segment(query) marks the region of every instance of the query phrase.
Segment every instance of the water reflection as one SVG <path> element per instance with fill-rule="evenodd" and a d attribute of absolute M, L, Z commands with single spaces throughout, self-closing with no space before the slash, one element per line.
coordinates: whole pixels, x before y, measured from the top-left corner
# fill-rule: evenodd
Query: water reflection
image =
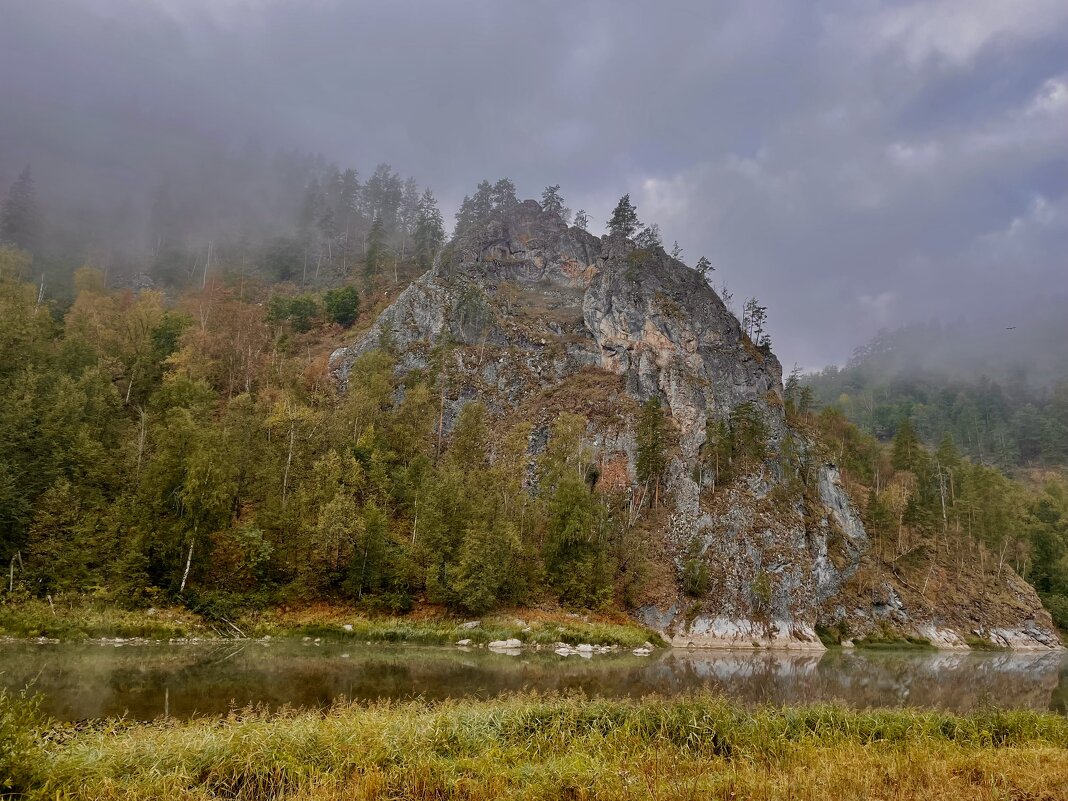
<path fill-rule="evenodd" d="M 200 645 L 1 644 L 0 649 L 0 685 L 17 689 L 30 684 L 44 696 L 45 711 L 59 719 L 74 720 L 123 714 L 144 720 L 167 713 L 179 717 L 222 712 L 234 706 L 324 706 L 340 696 L 354 699 L 487 697 L 526 690 L 576 692 L 604 696 L 672 695 L 700 690 L 713 690 L 746 703 L 788 703 L 836 701 L 859 707 L 907 705 L 965 711 L 986 705 L 1068 711 L 1068 658 L 1059 653 L 925 653 L 894 651 L 829 652 L 822 654 L 758 651 L 670 651 L 643 658 L 628 654 L 564 659 L 549 653 L 496 654 L 481 650 L 330 643 L 315 646 L 291 640 Z"/>

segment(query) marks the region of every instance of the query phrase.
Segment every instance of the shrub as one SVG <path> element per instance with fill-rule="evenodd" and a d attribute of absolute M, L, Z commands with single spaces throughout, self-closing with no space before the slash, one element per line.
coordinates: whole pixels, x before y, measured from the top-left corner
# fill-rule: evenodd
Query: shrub
<path fill-rule="evenodd" d="M 340 289 L 330 290 L 325 294 L 324 303 L 328 317 L 332 321 L 346 328 L 350 327 L 358 317 L 360 300 L 358 292 L 354 286 L 347 286 Z"/>

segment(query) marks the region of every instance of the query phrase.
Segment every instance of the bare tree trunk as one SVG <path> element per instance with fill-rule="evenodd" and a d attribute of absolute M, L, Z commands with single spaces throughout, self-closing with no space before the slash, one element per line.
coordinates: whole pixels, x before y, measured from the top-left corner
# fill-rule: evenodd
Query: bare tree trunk
<path fill-rule="evenodd" d="M 291 424 L 290 440 L 285 470 L 283 480 L 282 504 L 284 509 L 286 504 L 288 485 L 288 480 L 295 441 L 295 424 Z"/>
<path fill-rule="evenodd" d="M 413 521 L 412 537 L 411 544 L 414 546 L 416 542 L 417 531 L 418 517 L 418 495 L 415 500 L 415 507 Z"/>
<path fill-rule="evenodd" d="M 193 538 L 190 541 L 189 547 L 187 555 L 187 559 L 180 586 L 180 593 L 184 592 L 191 566 L 191 560 L 193 552 L 193 548 L 195 539 L 196 529 L 194 528 Z"/>
<path fill-rule="evenodd" d="M 365 530 L 364 539 L 363 558 L 361 567 L 360 582 L 358 590 L 358 600 L 362 600 L 362 595 L 365 578 L 369 545 L 369 539 Z"/>
<path fill-rule="evenodd" d="M 443 380 L 440 399 L 439 416 L 436 447 L 436 454 L 435 459 L 440 458 L 442 444 L 443 426 L 444 407 L 445 401 L 445 385 Z"/>
<path fill-rule="evenodd" d="M 212 243 L 209 241 L 207 254 L 202 274 L 202 291 L 206 286 L 206 277 L 210 265 L 212 250 Z"/>
<path fill-rule="evenodd" d="M 137 455 L 136 472 L 139 473 L 143 457 L 145 443 L 147 415 L 143 407 L 138 408 L 140 421 L 138 437 L 138 448 Z"/>

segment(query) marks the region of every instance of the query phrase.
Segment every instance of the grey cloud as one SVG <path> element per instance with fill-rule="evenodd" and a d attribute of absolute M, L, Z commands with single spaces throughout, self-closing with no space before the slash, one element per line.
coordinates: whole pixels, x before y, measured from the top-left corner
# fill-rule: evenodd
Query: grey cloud
<path fill-rule="evenodd" d="M 527 197 L 558 181 L 571 208 L 586 207 L 601 226 L 617 196 L 630 190 L 644 222 L 660 222 L 667 242 L 677 238 L 691 261 L 706 253 L 738 298 L 754 294 L 769 306 L 775 347 L 785 362 L 813 367 L 840 360 L 880 326 L 939 317 L 977 316 L 1068 292 L 1068 20 L 1064 2 L 1029 0 L 1005 4 L 950 0 L 919 3 L 762 0 L 748 3 L 490 2 L 348 2 L 260 0 L 53 0 L 47 3 L 0 0 L 0 179 L 8 180 L 31 158 L 43 182 L 103 172 L 118 185 L 196 155 L 196 141 L 223 137 L 237 146 L 253 133 L 267 146 L 297 147 L 367 169 L 383 159 L 427 184 L 452 208 L 479 179 L 510 175 Z"/>

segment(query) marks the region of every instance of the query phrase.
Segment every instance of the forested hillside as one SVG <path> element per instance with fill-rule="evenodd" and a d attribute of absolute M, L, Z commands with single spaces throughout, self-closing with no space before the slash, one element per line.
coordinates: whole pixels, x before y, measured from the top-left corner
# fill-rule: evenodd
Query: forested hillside
<path fill-rule="evenodd" d="M 1025 466 L 1056 466 L 1068 463 L 1068 356 L 1061 345 L 1068 334 L 1068 319 L 1058 303 L 1048 309 L 1037 309 L 1033 317 L 1017 326 L 1004 326 L 997 320 L 951 326 L 913 326 L 886 333 L 856 351 L 844 368 L 830 367 L 799 380 L 811 391 L 814 404 L 839 408 L 858 427 L 884 441 L 892 437 L 902 420 L 908 418 L 923 441 L 935 448 L 948 433 L 963 453 L 980 462 L 1008 469 Z"/>
<path fill-rule="evenodd" d="M 307 294 L 232 271 L 209 271 L 205 282 L 171 298 L 153 290 L 106 289 L 99 269 L 78 270 L 75 300 L 64 313 L 38 298 L 30 260 L 23 252 L 3 250 L 0 295 L 0 410 L 2 555 L 16 590 L 32 594 L 97 593 L 123 604 L 149 604 L 175 598 L 203 610 L 283 600 L 344 599 L 375 609 L 407 610 L 416 597 L 477 613 L 501 603 L 553 598 L 584 606 L 609 602 L 640 574 L 641 537 L 629 534 L 610 498 L 589 493 L 584 475 L 583 418 L 561 415 L 537 470 L 544 491 L 532 496 L 522 485 L 529 425 L 519 420 L 511 431 L 491 431 L 480 404 L 468 404 L 451 435 L 443 438 L 438 415 L 439 378 L 434 372 L 395 380 L 390 342 L 357 361 L 346 394 L 338 394 L 325 359 L 348 325 L 366 326 L 368 303 L 360 305 L 354 286 Z M 398 259 L 401 275 L 419 267 Z"/>
<path fill-rule="evenodd" d="M 913 326 L 882 334 L 857 352 L 844 368 L 830 367 L 809 376 L 794 375 L 787 383 L 799 407 L 815 415 L 825 440 L 838 443 L 839 458 L 866 498 L 865 519 L 869 532 L 880 539 L 889 559 L 915 558 L 909 533 L 925 533 L 929 540 L 919 547 L 957 550 L 959 560 L 995 559 L 997 567 L 1009 563 L 1035 587 L 1060 626 L 1068 626 L 1068 483 L 1064 480 L 1068 454 L 1068 369 L 1062 349 L 1052 346 L 1063 334 L 1066 319 L 1056 310 L 1038 310 L 1026 325 L 1005 327 L 1000 320 L 947 326 Z M 990 553 L 983 555 L 960 544 L 984 541 Z"/>

